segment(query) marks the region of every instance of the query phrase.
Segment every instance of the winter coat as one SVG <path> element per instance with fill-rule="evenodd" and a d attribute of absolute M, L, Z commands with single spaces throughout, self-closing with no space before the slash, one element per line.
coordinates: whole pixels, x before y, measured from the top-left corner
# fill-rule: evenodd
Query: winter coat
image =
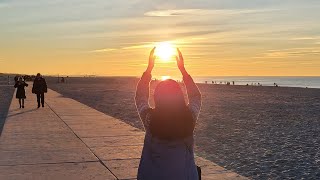
<path fill-rule="evenodd" d="M 40 94 L 48 92 L 47 91 L 47 85 L 45 79 L 41 77 L 38 78 L 36 77 L 33 84 L 32 93 L 36 94 Z"/>
<path fill-rule="evenodd" d="M 29 85 L 23 81 L 21 82 L 17 81 L 14 86 L 16 88 L 17 88 L 16 94 L 16 98 L 19 99 L 24 99 L 26 98 L 25 91 L 25 87 L 26 87 Z"/>

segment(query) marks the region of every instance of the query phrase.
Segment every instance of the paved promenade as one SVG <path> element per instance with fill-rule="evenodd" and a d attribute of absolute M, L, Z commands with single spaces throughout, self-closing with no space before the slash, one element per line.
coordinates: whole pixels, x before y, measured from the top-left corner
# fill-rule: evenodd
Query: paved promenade
<path fill-rule="evenodd" d="M 64 97 L 54 91 L 50 90 L 46 95 L 46 103 L 44 108 L 36 109 L 36 96 L 31 94 L 30 86 L 27 90 L 27 98 L 25 104 L 25 109 L 19 109 L 18 101 L 13 97 L 0 139 L 0 180 L 13 179 L 103 179 L 135 179 L 144 138 L 144 132 L 125 123 L 91 108 L 72 99 Z M 202 167 L 203 179 L 207 180 L 216 179 L 245 179 L 237 174 L 229 171 L 203 158 L 197 157 L 197 164 Z"/>

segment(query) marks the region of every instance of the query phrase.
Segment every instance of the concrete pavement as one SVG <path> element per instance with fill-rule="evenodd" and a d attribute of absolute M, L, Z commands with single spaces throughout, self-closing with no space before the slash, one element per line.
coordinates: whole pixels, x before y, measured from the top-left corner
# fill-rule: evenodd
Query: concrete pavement
<path fill-rule="evenodd" d="M 49 90 L 46 96 L 46 103 L 44 108 L 36 108 L 36 100 L 35 95 L 31 94 L 31 88 L 27 87 L 27 98 L 25 104 L 25 109 L 19 109 L 17 100 L 13 97 L 0 140 L 0 179 L 135 179 L 143 144 L 144 132 L 121 121 L 89 107 L 72 99 L 64 97 L 55 91 Z M 202 167 L 203 179 L 246 179 L 203 158 L 197 157 L 197 164 Z"/>

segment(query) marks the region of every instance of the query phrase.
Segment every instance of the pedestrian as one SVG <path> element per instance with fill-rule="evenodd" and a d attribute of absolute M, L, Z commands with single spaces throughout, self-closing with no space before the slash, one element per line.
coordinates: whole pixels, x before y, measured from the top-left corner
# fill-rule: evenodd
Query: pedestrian
<path fill-rule="evenodd" d="M 40 101 L 42 106 L 43 108 L 44 106 L 44 102 L 45 96 L 44 98 L 44 93 L 47 93 L 47 85 L 45 79 L 40 75 L 42 74 L 38 73 L 34 80 L 32 91 L 32 93 L 36 94 L 37 96 L 38 109 L 39 107 L 40 109 Z"/>
<path fill-rule="evenodd" d="M 29 86 L 28 85 L 27 82 L 26 84 L 22 77 L 19 77 L 17 81 L 15 83 L 14 87 L 17 88 L 16 94 L 16 98 L 19 100 L 19 104 L 20 108 L 24 108 L 24 99 L 26 99 L 25 91 L 25 87 Z"/>

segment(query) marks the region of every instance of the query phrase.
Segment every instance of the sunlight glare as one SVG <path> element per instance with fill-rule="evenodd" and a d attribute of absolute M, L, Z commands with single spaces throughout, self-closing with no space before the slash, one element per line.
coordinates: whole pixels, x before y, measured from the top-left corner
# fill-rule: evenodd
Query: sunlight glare
<path fill-rule="evenodd" d="M 161 76 L 161 80 L 163 81 L 171 78 L 169 77 L 171 76 Z"/>
<path fill-rule="evenodd" d="M 167 62 L 175 55 L 175 49 L 173 45 L 171 44 L 173 43 L 167 42 L 161 42 L 156 45 L 155 55 L 161 59 L 162 61 Z"/>

